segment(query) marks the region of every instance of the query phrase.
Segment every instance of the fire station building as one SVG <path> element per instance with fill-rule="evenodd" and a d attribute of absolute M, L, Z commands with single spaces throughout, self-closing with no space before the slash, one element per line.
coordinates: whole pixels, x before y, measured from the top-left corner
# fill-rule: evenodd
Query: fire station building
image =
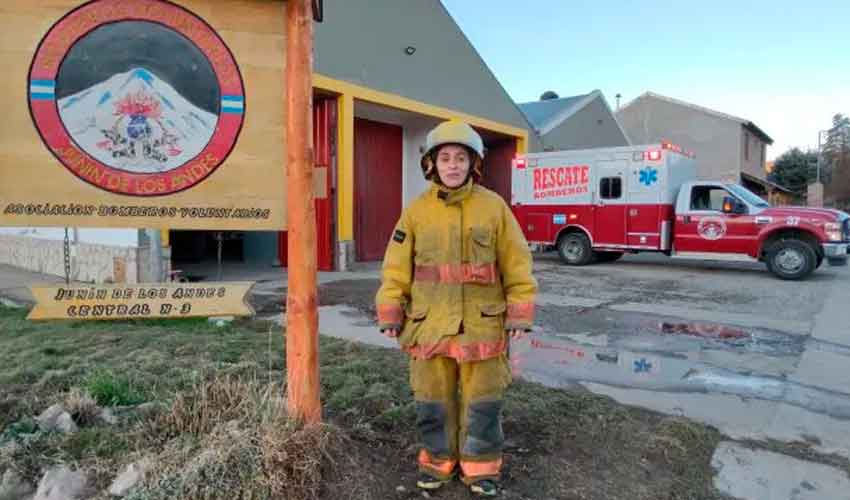
<path fill-rule="evenodd" d="M 318 232 L 318 261 L 320 270 L 346 270 L 356 262 L 380 261 L 402 207 L 427 187 L 418 165 L 427 132 L 441 121 L 454 118 L 466 121 L 476 128 L 484 139 L 486 150 L 484 185 L 509 198 L 511 160 L 517 153 L 540 148 L 527 120 L 439 0 L 371 0 L 367 2 L 324 0 L 324 20 L 315 24 L 313 129 L 315 156 L 316 225 Z M 162 230 L 162 244 L 173 269 L 210 269 L 218 259 L 219 239 L 224 266 L 268 267 L 285 266 L 287 233 L 262 231 L 227 232 Z M 145 282 L 148 272 L 149 239 L 143 229 L 70 229 L 71 279 L 83 281 Z M 0 263 L 45 273 L 63 275 L 63 228 L 0 228 Z M 283 44 L 283 0 L 276 6 L 256 5 L 257 12 L 243 22 L 257 24 L 252 30 L 279 30 Z M 283 61 L 258 58 L 236 61 L 243 71 L 252 66 L 277 66 L 283 73 Z M 204 1 L 176 1 L 202 18 Z M 246 114 L 265 106 L 245 95 Z M 212 25 L 228 43 L 227 29 Z M 282 85 L 282 81 L 268 81 L 268 85 Z"/>

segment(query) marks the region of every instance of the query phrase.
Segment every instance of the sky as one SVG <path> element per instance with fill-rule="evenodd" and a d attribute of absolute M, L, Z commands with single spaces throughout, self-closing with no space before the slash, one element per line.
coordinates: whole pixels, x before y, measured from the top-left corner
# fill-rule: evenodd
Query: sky
<path fill-rule="evenodd" d="M 728 0 L 524 0 L 441 0 L 511 97 L 518 102 L 537 100 L 545 90 L 553 90 L 563 97 L 601 90 L 613 109 L 617 108 L 615 95 L 620 92 L 622 106 L 648 90 L 753 121 L 776 141 L 767 151 L 770 160 L 791 147 L 816 148 L 819 130 L 829 129 L 834 113 L 850 114 L 850 1 Z"/>

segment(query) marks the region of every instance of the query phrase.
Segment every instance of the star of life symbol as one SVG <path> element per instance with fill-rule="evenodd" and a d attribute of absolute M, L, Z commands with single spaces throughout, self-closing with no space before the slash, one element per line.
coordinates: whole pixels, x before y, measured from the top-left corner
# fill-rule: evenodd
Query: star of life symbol
<path fill-rule="evenodd" d="M 652 363 L 645 358 L 643 358 L 634 361 L 634 373 L 648 373 L 652 368 Z"/>
<path fill-rule="evenodd" d="M 658 182 L 658 169 L 647 167 L 639 171 L 640 173 L 639 182 L 648 186 Z"/>

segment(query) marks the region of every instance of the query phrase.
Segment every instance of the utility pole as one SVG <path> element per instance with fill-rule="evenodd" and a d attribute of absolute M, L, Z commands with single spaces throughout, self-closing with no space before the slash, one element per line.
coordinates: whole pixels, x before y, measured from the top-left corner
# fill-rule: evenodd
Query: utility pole
<path fill-rule="evenodd" d="M 829 130 L 818 130 L 818 146 L 816 160 L 816 179 L 814 184 L 807 186 L 807 202 L 809 206 L 823 207 L 824 202 L 824 186 L 822 182 L 822 156 L 823 142 L 822 138 L 824 133 L 828 134 Z"/>
<path fill-rule="evenodd" d="M 816 182 L 821 184 L 821 178 L 822 152 L 823 142 L 822 138 L 824 134 L 829 134 L 829 130 L 818 130 L 818 138 L 817 161 L 817 169 Z"/>
<path fill-rule="evenodd" d="M 317 284 L 315 209 L 313 190 L 312 97 L 313 3 L 309 0 L 286 0 L 286 134 L 287 144 L 286 159 L 288 242 L 288 281 L 286 311 L 287 322 L 286 333 L 287 398 L 289 415 L 308 424 L 321 422 L 321 406 L 319 395 Z"/>
<path fill-rule="evenodd" d="M 149 248 L 149 263 L 152 283 L 164 282 L 163 257 L 161 233 L 159 229 L 146 229 L 145 231 L 147 236 Z"/>

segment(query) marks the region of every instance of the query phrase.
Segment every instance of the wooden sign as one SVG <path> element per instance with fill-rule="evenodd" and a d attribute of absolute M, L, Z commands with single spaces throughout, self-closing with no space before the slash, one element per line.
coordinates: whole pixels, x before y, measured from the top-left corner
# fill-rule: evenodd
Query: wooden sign
<path fill-rule="evenodd" d="M 201 0 L 91 0 L 5 0 L 0 3 L 0 33 L 4 33 L 0 62 L 5 74 L 0 85 L 7 100 L 0 126 L 0 226 L 144 227 L 148 228 L 278 230 L 285 227 L 285 15 L 285 1 Z"/>
<path fill-rule="evenodd" d="M 245 299 L 254 282 L 218 282 L 197 284 L 185 283 L 122 285 L 60 286 L 32 286 L 31 290 L 37 303 L 28 316 L 29 320 L 60 319 L 91 320 L 106 320 L 140 318 L 166 318 L 228 316 L 251 316 L 255 313 Z"/>

